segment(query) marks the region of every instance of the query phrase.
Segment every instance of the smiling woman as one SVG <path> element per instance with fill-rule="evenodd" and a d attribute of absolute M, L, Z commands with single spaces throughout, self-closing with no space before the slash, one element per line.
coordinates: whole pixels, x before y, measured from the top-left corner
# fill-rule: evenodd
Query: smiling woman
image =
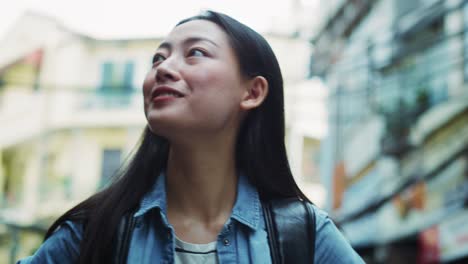
<path fill-rule="evenodd" d="M 45 241 L 35 254 L 19 263 L 313 263 L 363 263 L 324 212 L 312 205 L 297 186 L 289 168 L 284 142 L 283 80 L 277 60 L 266 40 L 253 30 L 226 15 L 210 11 L 200 15 L 181 21 L 156 50 L 151 68 L 145 78 L 143 86 L 144 110 L 148 122 L 139 147 L 132 160 L 111 185 L 78 205 L 59 218 L 49 229 Z M 308 213 L 304 216 L 298 210 L 301 206 Z M 299 242 L 285 241 L 291 236 Z M 296 226 L 290 223 L 307 223 Z"/>
<path fill-rule="evenodd" d="M 244 106 L 251 101 L 242 102 L 245 96 L 256 100 L 259 105 L 267 94 L 268 88 L 267 82 L 261 75 L 251 80 L 243 77 L 240 72 L 239 64 L 231 47 L 227 36 L 217 24 L 204 20 L 197 20 L 177 26 L 159 47 L 153 58 L 153 67 L 148 73 L 143 86 L 145 107 L 145 111 L 149 127 L 154 133 L 163 136 L 171 142 L 179 142 L 189 138 L 193 141 L 198 139 L 199 144 L 207 140 L 213 143 L 217 138 L 220 142 L 231 141 L 229 145 L 233 145 L 243 115 L 256 105 Z M 255 89 L 256 98 L 252 98 L 251 89 Z M 250 82 L 256 82 L 254 88 Z"/>

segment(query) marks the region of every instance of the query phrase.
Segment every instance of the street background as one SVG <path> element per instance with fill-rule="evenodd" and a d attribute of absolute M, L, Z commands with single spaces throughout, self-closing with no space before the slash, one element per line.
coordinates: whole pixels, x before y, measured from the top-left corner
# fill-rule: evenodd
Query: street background
<path fill-rule="evenodd" d="M 286 142 L 291 168 L 301 188 L 314 203 L 328 212 L 350 242 L 367 263 L 468 263 L 468 0 L 383 0 L 181 1 L 90 1 L 24 0 L 3 2 L 0 9 L 0 263 L 15 263 L 17 259 L 33 254 L 42 241 L 48 226 L 65 211 L 103 187 L 132 153 L 145 126 L 141 90 L 143 79 L 151 64 L 151 58 L 157 46 L 178 21 L 206 9 L 223 12 L 254 28 L 268 40 L 279 60 L 285 82 Z"/>

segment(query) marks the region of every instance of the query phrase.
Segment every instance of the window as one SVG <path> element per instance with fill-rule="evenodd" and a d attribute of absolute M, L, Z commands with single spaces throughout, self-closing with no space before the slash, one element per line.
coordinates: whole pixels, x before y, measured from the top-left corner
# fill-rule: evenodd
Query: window
<path fill-rule="evenodd" d="M 131 60 L 120 64 L 108 61 L 105 61 L 101 66 L 101 89 L 107 92 L 116 93 L 121 93 L 130 92 L 133 88 L 134 64 Z"/>
<path fill-rule="evenodd" d="M 100 187 L 102 187 L 106 184 L 108 183 L 111 178 L 116 172 L 119 169 L 121 161 L 121 155 L 122 153 L 121 149 L 104 149 L 103 152 L 102 157 L 101 178 Z"/>
<path fill-rule="evenodd" d="M 90 108 L 102 107 L 107 108 L 118 108 L 127 107 L 131 101 L 131 93 L 133 92 L 134 72 L 134 65 L 133 61 L 127 61 L 124 63 L 117 63 L 110 61 L 106 61 L 101 64 L 101 81 L 97 94 L 93 94 L 92 98 L 88 98 L 85 104 L 85 107 Z"/>
<path fill-rule="evenodd" d="M 101 83 L 101 89 L 111 89 L 115 84 L 113 80 L 114 80 L 115 70 L 114 64 L 110 62 L 106 62 L 102 64 L 101 69 L 102 82 Z"/>
<path fill-rule="evenodd" d="M 124 68 L 123 84 L 125 90 L 130 91 L 133 89 L 133 81 L 134 67 L 134 63 L 130 61 L 129 61 L 125 63 Z"/>

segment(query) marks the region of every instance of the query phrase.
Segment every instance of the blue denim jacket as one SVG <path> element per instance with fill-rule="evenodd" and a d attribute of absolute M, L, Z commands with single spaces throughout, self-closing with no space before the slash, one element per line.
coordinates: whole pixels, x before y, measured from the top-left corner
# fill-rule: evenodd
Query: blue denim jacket
<path fill-rule="evenodd" d="M 231 263 L 271 263 L 270 253 L 260 200 L 257 191 L 249 182 L 245 176 L 239 177 L 237 198 L 231 216 L 226 223 L 217 238 L 217 253 L 220 264 Z M 165 176 L 161 175 L 158 179 L 152 191 L 142 199 L 139 209 L 134 215 L 136 219 L 136 226 L 133 233 L 128 256 L 128 263 L 174 263 L 175 233 L 167 218 L 166 207 Z M 48 239 L 44 242 L 34 255 L 19 261 L 20 264 L 35 263 L 55 263 L 60 264 L 75 263 L 79 254 L 79 245 L 83 231 L 81 225 L 67 221 Z M 337 229 L 324 211 L 314 207 L 317 221 L 316 232 L 315 263 L 364 263 Z"/>

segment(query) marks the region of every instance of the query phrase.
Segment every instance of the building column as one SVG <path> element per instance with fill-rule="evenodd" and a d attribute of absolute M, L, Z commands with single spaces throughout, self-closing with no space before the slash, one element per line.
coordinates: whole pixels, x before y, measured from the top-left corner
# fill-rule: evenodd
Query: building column
<path fill-rule="evenodd" d="M 27 212 L 27 216 L 32 218 L 27 220 L 33 220 L 38 204 L 40 200 L 40 179 L 42 167 L 41 164 L 42 157 L 37 144 L 33 144 L 26 147 L 29 148 L 22 153 L 29 153 L 23 157 L 25 166 L 24 171 L 22 185 L 22 194 L 23 198 L 22 200 L 21 207 L 24 212 Z"/>
<path fill-rule="evenodd" d="M 141 137 L 144 130 L 143 128 L 139 127 L 128 127 L 127 130 L 127 134 L 126 143 L 124 146 L 123 152 L 125 155 L 123 159 L 127 158 L 129 154 L 133 154 L 132 151 L 136 151 L 136 146 L 139 141 L 140 137 Z"/>
<path fill-rule="evenodd" d="M 0 206 L 4 201 L 5 195 L 4 193 L 5 177 L 5 170 L 3 162 L 3 152 L 0 148 Z"/>
<path fill-rule="evenodd" d="M 303 136 L 297 129 L 293 124 L 290 128 L 288 142 L 288 153 L 290 166 L 294 177 L 297 183 L 299 184 L 303 181 L 302 168 L 303 143 Z"/>

